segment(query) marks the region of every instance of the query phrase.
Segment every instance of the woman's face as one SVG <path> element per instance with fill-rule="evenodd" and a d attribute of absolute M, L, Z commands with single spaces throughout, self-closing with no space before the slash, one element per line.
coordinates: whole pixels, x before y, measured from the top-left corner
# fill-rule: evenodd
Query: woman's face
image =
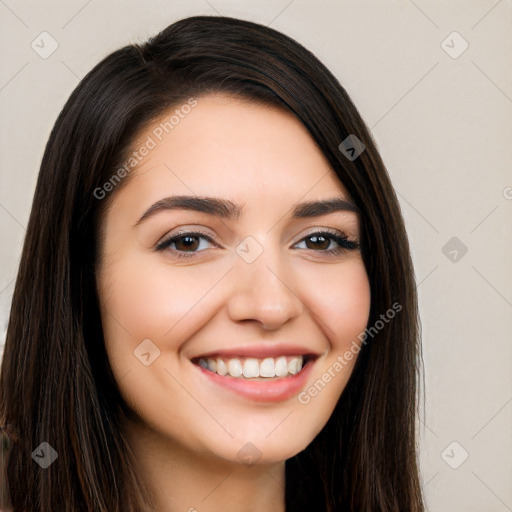
<path fill-rule="evenodd" d="M 133 169 L 105 215 L 101 260 L 98 270 L 98 285 L 106 348 L 116 380 L 140 430 L 185 453 L 243 463 L 284 461 L 305 448 L 326 424 L 350 376 L 360 344 L 357 337 L 366 328 L 370 304 L 369 281 L 357 246 L 360 230 L 358 214 L 351 210 L 350 198 L 304 126 L 292 115 L 281 110 L 218 95 L 190 101 L 191 108 L 175 108 L 141 135 L 135 149 L 140 163 Z M 345 357 L 348 350 L 355 356 L 351 359 Z"/>

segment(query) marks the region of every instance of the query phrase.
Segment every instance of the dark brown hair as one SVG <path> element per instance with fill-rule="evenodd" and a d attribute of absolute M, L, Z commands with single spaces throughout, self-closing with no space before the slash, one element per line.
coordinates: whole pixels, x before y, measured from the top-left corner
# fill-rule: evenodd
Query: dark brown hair
<path fill-rule="evenodd" d="M 43 156 L 13 298 L 0 377 L 0 422 L 11 443 L 7 477 L 14 512 L 86 511 L 135 512 L 146 510 L 144 490 L 135 475 L 134 460 L 118 426 L 125 407 L 107 360 L 95 285 L 95 265 L 99 254 L 98 235 L 103 213 L 119 186 L 104 200 L 97 200 L 94 192 L 110 179 L 144 129 L 170 108 L 211 92 L 221 92 L 291 110 L 309 131 L 361 212 L 361 249 L 371 289 L 370 327 L 396 303 L 403 309 L 364 344 L 349 381 L 328 423 L 305 450 L 286 462 L 286 512 L 345 511 L 424 511 L 418 473 L 415 430 L 420 352 L 416 290 L 407 238 L 397 198 L 370 132 L 343 87 L 312 53 L 285 35 L 259 24 L 223 17 L 193 17 L 176 22 L 145 43 L 129 45 L 107 56 L 77 86 L 57 119 Z M 31 453 L 45 440 L 58 452 L 58 462 L 43 470 L 32 460 Z M 367 149 L 353 161 L 339 150 L 340 143 L 353 133 Z"/>

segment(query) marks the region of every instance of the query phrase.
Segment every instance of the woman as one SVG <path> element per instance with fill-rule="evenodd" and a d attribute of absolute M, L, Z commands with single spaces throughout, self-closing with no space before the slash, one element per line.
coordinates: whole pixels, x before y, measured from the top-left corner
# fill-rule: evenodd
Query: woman
<path fill-rule="evenodd" d="M 0 421 L 11 445 L 6 476 L 14 511 L 215 511 L 219 510 L 314 511 L 423 511 L 415 443 L 416 392 L 419 351 L 416 293 L 407 239 L 396 195 L 370 133 L 342 86 L 312 54 L 283 34 L 253 23 L 222 17 L 194 17 L 176 22 L 143 45 L 130 45 L 106 57 L 78 85 L 57 120 L 43 158 L 15 289 L 1 374 Z"/>

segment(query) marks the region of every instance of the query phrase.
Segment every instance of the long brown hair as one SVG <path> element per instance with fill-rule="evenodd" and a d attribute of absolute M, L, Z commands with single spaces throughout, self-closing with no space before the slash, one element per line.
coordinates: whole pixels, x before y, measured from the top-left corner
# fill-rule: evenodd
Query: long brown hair
<path fill-rule="evenodd" d="M 118 425 L 125 408 L 107 359 L 95 286 L 95 265 L 98 255 L 98 234 L 105 209 L 120 186 L 102 201 L 95 192 L 112 177 L 144 128 L 170 108 L 211 92 L 224 92 L 292 111 L 309 131 L 361 212 L 361 250 L 371 289 L 369 328 L 396 303 L 402 310 L 369 337 L 363 345 L 349 381 L 328 423 L 305 450 L 286 462 L 286 511 L 424 511 L 416 454 L 417 381 L 421 361 L 416 290 L 408 242 L 397 198 L 370 132 L 343 87 L 314 55 L 286 35 L 255 23 L 224 17 L 193 17 L 176 22 L 145 43 L 126 46 L 106 57 L 77 86 L 57 119 L 43 157 L 15 287 L 0 378 L 0 422 L 11 443 L 6 475 L 14 512 L 86 511 L 133 512 L 146 511 L 144 489 L 135 476 L 133 457 Z M 44 441 L 58 452 L 58 461 L 44 470 L 34 463 L 31 453 Z M 355 135 L 366 148 L 355 160 L 338 148 L 349 135 Z"/>

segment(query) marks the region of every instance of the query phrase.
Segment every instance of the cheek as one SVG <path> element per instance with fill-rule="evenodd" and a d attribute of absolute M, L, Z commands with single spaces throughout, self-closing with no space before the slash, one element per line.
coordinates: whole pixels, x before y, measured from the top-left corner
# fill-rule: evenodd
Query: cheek
<path fill-rule="evenodd" d="M 299 394 L 298 401 L 305 410 L 317 419 L 309 436 L 314 437 L 329 419 L 349 379 L 356 361 L 361 343 L 358 337 L 366 328 L 369 316 L 371 297 L 369 282 L 362 259 L 354 259 L 334 268 L 316 268 L 314 274 L 308 280 L 315 283 L 304 296 L 308 298 L 308 307 L 329 342 L 328 352 L 319 360 L 315 373 L 305 390 Z"/>
<path fill-rule="evenodd" d="M 148 257 L 131 257 L 107 271 L 101 300 L 102 308 L 107 314 L 106 336 L 109 329 L 121 327 L 135 338 L 154 336 L 158 339 L 162 339 L 177 327 L 186 316 L 192 313 L 197 314 L 202 310 L 197 306 L 222 275 L 222 269 L 192 267 L 176 269 L 164 266 L 160 262 L 154 263 Z M 117 322 L 117 327 L 113 326 Z"/>
<path fill-rule="evenodd" d="M 327 264 L 323 269 L 316 268 L 308 280 L 306 275 L 304 280 L 315 285 L 308 287 L 308 291 L 303 294 L 308 300 L 307 306 L 311 310 L 330 342 L 332 350 L 338 352 L 344 350 L 366 327 L 369 315 L 371 296 L 369 282 L 363 262 L 360 258 L 355 258 L 342 265 L 330 268 Z"/>
<path fill-rule="evenodd" d="M 106 349 L 111 366 L 122 395 L 130 407 L 142 418 L 151 419 L 165 416 L 168 430 L 173 431 L 191 422 L 190 415 L 200 417 L 204 411 L 194 405 L 189 396 L 167 371 L 174 375 L 180 371 L 179 362 L 176 356 L 183 342 L 190 338 L 199 327 L 207 323 L 215 311 L 212 289 L 229 268 L 225 265 L 195 266 L 176 268 L 162 263 L 162 259 L 138 254 L 132 254 L 113 260 L 100 271 L 100 301 Z M 145 367 L 143 359 L 139 359 L 146 351 L 150 353 L 150 364 Z M 180 403 L 179 410 L 166 408 Z"/>
<path fill-rule="evenodd" d="M 155 345 L 154 352 L 159 358 L 146 369 L 158 367 L 171 367 L 182 344 L 196 333 L 198 328 L 207 324 L 218 309 L 219 305 L 216 296 L 220 282 L 230 269 L 229 262 L 176 268 L 164 263 L 153 255 L 132 254 L 119 259 L 104 267 L 101 281 L 100 300 L 106 349 L 114 374 L 120 378 L 130 372 L 130 381 L 135 378 L 134 369 L 140 371 L 143 367 L 135 358 L 141 346 L 148 348 L 142 342 L 149 339 Z"/>

